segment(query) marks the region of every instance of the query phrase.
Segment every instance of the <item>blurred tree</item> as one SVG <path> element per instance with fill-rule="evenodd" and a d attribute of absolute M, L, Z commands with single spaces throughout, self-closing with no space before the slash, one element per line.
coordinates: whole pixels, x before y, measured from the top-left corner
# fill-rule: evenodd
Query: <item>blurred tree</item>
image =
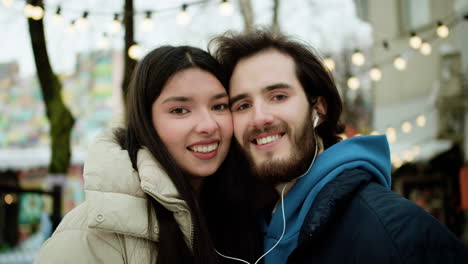
<path fill-rule="evenodd" d="M 281 32 L 280 28 L 279 19 L 279 12 L 280 0 L 273 0 L 274 3 L 273 10 L 272 22 L 270 28 L 273 33 L 279 33 Z"/>
<path fill-rule="evenodd" d="M 53 71 L 49 59 L 45 38 L 43 20 L 34 20 L 28 17 L 28 23 L 30 36 L 34 57 L 37 74 L 39 81 L 43 100 L 45 104 L 46 114 L 50 124 L 51 152 L 51 158 L 49 166 L 49 173 L 54 174 L 62 175 L 66 173 L 70 164 L 71 154 L 70 139 L 73 126 L 75 121 L 70 111 L 63 102 L 61 93 L 62 89 L 62 85 L 60 81 Z M 43 0 L 35 0 L 37 1 L 28 0 L 27 2 L 43 8 Z"/>
<path fill-rule="evenodd" d="M 125 0 L 124 11 L 124 19 L 125 37 L 124 51 L 123 56 L 124 54 L 124 74 L 122 84 L 122 89 L 123 101 L 126 106 L 126 99 L 128 91 L 128 87 L 130 82 L 131 76 L 136 66 L 137 62 L 128 55 L 128 51 L 131 46 L 135 44 L 134 37 L 134 9 L 133 0 Z"/>
<path fill-rule="evenodd" d="M 247 33 L 252 31 L 254 27 L 254 18 L 253 11 L 252 7 L 251 0 L 241 0 L 239 1 L 240 5 L 241 13 L 244 19 L 244 32 L 246 32 Z"/>

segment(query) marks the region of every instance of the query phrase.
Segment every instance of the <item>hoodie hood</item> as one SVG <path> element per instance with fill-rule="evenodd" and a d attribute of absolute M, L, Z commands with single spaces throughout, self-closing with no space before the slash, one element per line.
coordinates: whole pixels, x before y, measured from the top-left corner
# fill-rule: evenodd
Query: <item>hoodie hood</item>
<path fill-rule="evenodd" d="M 295 184 L 283 200 L 283 204 L 280 204 L 271 219 L 269 226 L 265 226 L 265 242 L 264 247 L 265 251 L 270 250 L 275 244 L 279 243 L 269 254 L 265 256 L 265 263 L 286 263 L 288 257 L 297 246 L 298 239 L 300 230 L 303 224 L 304 220 L 312 205 L 316 196 L 325 185 L 334 179 L 345 170 L 360 168 L 368 171 L 373 175 L 376 182 L 389 189 L 391 186 L 391 172 L 390 153 L 388 143 L 385 136 L 363 136 L 352 138 L 339 142 L 319 154 L 307 172 Z M 283 231 L 283 206 L 286 223 L 286 229 L 282 239 L 278 243 Z"/>

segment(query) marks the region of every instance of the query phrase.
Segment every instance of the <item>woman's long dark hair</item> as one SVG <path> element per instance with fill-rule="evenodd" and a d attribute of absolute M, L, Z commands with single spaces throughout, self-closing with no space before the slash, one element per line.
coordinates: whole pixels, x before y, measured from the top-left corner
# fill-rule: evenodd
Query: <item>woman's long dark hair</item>
<path fill-rule="evenodd" d="M 145 56 L 138 65 L 134 73 L 130 84 L 125 115 L 127 120 L 125 126 L 115 132 L 116 139 L 123 148 L 127 150 L 136 170 L 137 151 L 145 146 L 164 169 L 173 182 L 181 196 L 186 202 L 191 213 L 194 230 L 193 237 L 193 248 L 189 248 L 179 227 L 172 213 L 148 195 L 148 212 L 155 210 L 160 229 L 157 264 L 174 263 L 218 263 L 225 260 L 220 260 L 213 249 L 219 245 L 220 249 L 234 248 L 229 253 L 234 253 L 239 257 L 251 259 L 261 252 L 262 240 L 252 206 L 239 207 L 247 195 L 238 195 L 244 193 L 243 186 L 238 185 L 245 182 L 232 180 L 240 176 L 237 172 L 242 171 L 247 172 L 247 168 L 234 166 L 235 160 L 231 153 L 217 173 L 205 180 L 199 202 L 197 196 L 192 187 L 190 181 L 171 156 L 154 128 L 152 120 L 152 104 L 160 95 L 167 81 L 176 73 L 189 68 L 199 68 L 212 74 L 226 87 L 226 78 L 219 63 L 205 51 L 197 48 L 186 46 L 175 47 L 171 46 L 164 46 L 154 50 Z M 237 206 L 231 210 L 237 214 L 233 218 L 244 219 L 236 226 L 230 226 L 230 206 Z M 151 223 L 154 221 L 149 213 L 148 232 L 152 232 Z M 227 187 L 237 188 L 226 194 L 222 189 Z M 232 236 L 246 234 L 245 240 Z M 231 198 L 231 194 L 243 197 L 239 200 Z M 225 201 L 222 205 L 213 201 Z M 209 224 L 204 221 L 207 217 Z M 228 183 L 235 183 L 231 187 Z M 250 244 L 245 243 L 246 239 Z"/>

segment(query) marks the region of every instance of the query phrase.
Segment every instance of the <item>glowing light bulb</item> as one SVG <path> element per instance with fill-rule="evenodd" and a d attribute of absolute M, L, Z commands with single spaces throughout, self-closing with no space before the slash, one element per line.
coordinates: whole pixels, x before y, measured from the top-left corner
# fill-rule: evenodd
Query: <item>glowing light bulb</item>
<path fill-rule="evenodd" d="M 61 14 L 61 7 L 59 6 L 56 11 L 52 19 L 52 20 L 54 24 L 61 24 L 63 20 L 63 16 Z"/>
<path fill-rule="evenodd" d="M 352 76 L 347 80 L 347 84 L 350 89 L 355 90 L 359 89 L 360 87 L 360 82 L 358 78 L 354 76 Z"/>
<path fill-rule="evenodd" d="M 374 130 L 374 131 L 371 132 L 370 135 L 380 135 L 379 132 Z"/>
<path fill-rule="evenodd" d="M 34 6 L 32 10 L 31 17 L 32 19 L 37 21 L 42 19 L 44 15 L 44 10 L 43 8 L 39 6 L 35 6 L 35 8 Z"/>
<path fill-rule="evenodd" d="M 406 61 L 403 57 L 399 56 L 395 58 L 394 62 L 394 66 L 397 70 L 401 71 L 405 70 L 407 66 L 407 62 Z"/>
<path fill-rule="evenodd" d="M 411 36 L 409 41 L 410 47 L 414 49 L 418 49 L 420 48 L 422 43 L 422 39 L 413 32 L 412 34 L 411 32 Z"/>
<path fill-rule="evenodd" d="M 7 194 L 4 196 L 4 200 L 7 205 L 11 205 L 14 201 L 15 200 L 13 195 L 11 194 Z"/>
<path fill-rule="evenodd" d="M 397 139 L 397 137 L 396 130 L 393 128 L 391 127 L 386 129 L 386 135 L 389 142 L 390 143 L 395 143 Z"/>
<path fill-rule="evenodd" d="M 187 4 L 184 4 L 183 3 L 181 12 L 178 14 L 176 18 L 177 24 L 184 26 L 189 24 L 191 21 L 191 17 L 189 13 L 187 11 Z"/>
<path fill-rule="evenodd" d="M 356 50 L 352 55 L 352 63 L 355 65 L 360 66 L 364 65 L 365 61 L 365 57 L 363 53 L 358 50 Z"/>
<path fill-rule="evenodd" d="M 119 16 L 118 14 L 114 14 L 114 18 L 109 27 L 109 31 L 113 34 L 114 34 L 118 33 L 121 30 L 122 26 L 121 22 L 119 20 Z"/>
<path fill-rule="evenodd" d="M 373 81 L 380 81 L 382 78 L 382 74 L 381 70 L 377 67 L 373 67 L 370 71 L 369 73 L 370 77 Z"/>
<path fill-rule="evenodd" d="M 65 32 L 69 34 L 75 33 L 76 28 L 75 27 L 75 22 L 77 21 L 73 20 L 67 25 L 66 29 L 65 27 Z"/>
<path fill-rule="evenodd" d="M 423 42 L 421 45 L 420 51 L 423 55 L 427 56 L 431 54 L 432 50 L 432 49 L 431 45 L 427 42 Z"/>
<path fill-rule="evenodd" d="M 76 29 L 79 31 L 85 31 L 88 27 L 88 18 L 87 18 L 89 13 L 86 10 L 83 14 L 83 16 L 78 19 L 77 18 L 76 25 Z"/>
<path fill-rule="evenodd" d="M 426 123 L 426 117 L 423 115 L 419 115 L 416 120 L 417 125 L 420 127 L 424 127 Z"/>
<path fill-rule="evenodd" d="M 440 21 L 437 24 L 437 30 L 436 28 L 437 35 L 441 38 L 446 38 L 448 37 L 450 32 L 448 27 L 445 25 Z"/>
<path fill-rule="evenodd" d="M 145 32 L 149 32 L 153 30 L 154 24 L 154 23 L 151 17 L 152 16 L 152 12 L 151 11 L 147 11 L 145 17 L 140 25 L 140 27 L 141 31 Z"/>
<path fill-rule="evenodd" d="M 412 126 L 410 122 L 409 121 L 405 121 L 402 125 L 401 128 L 404 133 L 408 133 L 411 132 L 412 128 Z"/>
<path fill-rule="evenodd" d="M 326 57 L 324 60 L 325 67 L 328 68 L 329 71 L 333 71 L 334 70 L 336 66 L 334 60 L 330 57 Z"/>
<path fill-rule="evenodd" d="M 33 9 L 34 11 L 34 6 L 30 4 L 26 4 L 23 10 L 23 14 L 28 18 L 32 18 L 32 16 L 34 12 Z"/>
<path fill-rule="evenodd" d="M 222 0 L 219 6 L 220 13 L 224 16 L 231 16 L 234 12 L 234 7 L 232 3 L 231 3 L 227 0 Z"/>
<path fill-rule="evenodd" d="M 131 45 L 128 50 L 128 56 L 132 59 L 136 60 L 141 58 L 143 54 L 143 50 L 142 49 L 139 45 L 135 43 L 136 44 Z"/>
<path fill-rule="evenodd" d="M 403 157 L 405 161 L 410 162 L 412 162 L 414 160 L 414 156 L 412 152 L 408 150 L 405 150 L 403 153 Z"/>
<path fill-rule="evenodd" d="M 106 33 L 103 33 L 101 37 L 98 39 L 97 44 L 98 49 L 100 49 L 104 50 L 108 48 L 109 46 L 109 39 Z"/>

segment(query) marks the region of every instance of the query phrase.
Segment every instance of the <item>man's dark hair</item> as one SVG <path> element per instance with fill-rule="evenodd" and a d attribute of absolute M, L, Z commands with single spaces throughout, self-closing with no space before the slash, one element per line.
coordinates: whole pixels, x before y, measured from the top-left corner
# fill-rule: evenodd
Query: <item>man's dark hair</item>
<path fill-rule="evenodd" d="M 258 29 L 248 33 L 239 34 L 232 32 L 228 32 L 221 36 L 212 39 L 209 44 L 209 49 L 212 54 L 223 66 L 229 78 L 232 76 L 233 71 L 240 60 L 253 56 L 263 51 L 274 49 L 292 57 L 295 63 L 297 77 L 301 84 L 307 97 L 310 106 L 313 107 L 317 102 L 319 96 L 322 96 L 326 102 L 327 108 L 327 114 L 319 117 L 324 121 L 321 125 L 317 127 L 317 133 L 322 138 L 325 149 L 342 140 L 338 135 L 344 131 L 344 127 L 339 120 L 343 106 L 339 93 L 331 73 L 325 68 L 322 60 L 312 48 L 306 44 L 280 34 L 274 34 L 266 30 Z"/>

